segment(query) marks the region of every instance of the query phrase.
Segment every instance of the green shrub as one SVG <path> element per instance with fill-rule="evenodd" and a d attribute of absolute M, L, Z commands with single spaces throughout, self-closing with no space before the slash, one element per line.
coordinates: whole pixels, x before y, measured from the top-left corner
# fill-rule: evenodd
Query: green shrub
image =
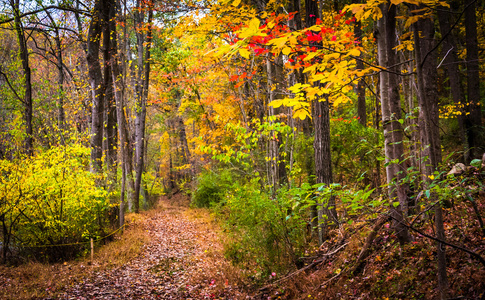
<path fill-rule="evenodd" d="M 230 237 L 226 243 L 225 248 L 226 256 L 235 263 L 242 265 L 251 270 L 255 271 L 256 275 L 265 276 L 274 272 L 279 272 L 286 270 L 294 264 L 301 253 L 300 248 L 303 244 L 306 224 L 298 216 L 289 217 L 288 213 L 291 209 L 291 200 L 286 192 L 282 192 L 274 200 L 261 189 L 257 178 L 245 184 L 234 183 L 231 193 L 226 196 L 227 200 L 224 205 L 218 208 L 219 215 L 224 222 L 223 227 Z"/>
<path fill-rule="evenodd" d="M 195 191 L 192 195 L 192 204 L 196 207 L 210 207 L 223 201 L 224 196 L 231 187 L 232 181 L 233 176 L 229 170 L 224 170 L 219 173 L 210 170 L 206 170 L 200 174 L 197 180 L 197 187 Z"/>
<path fill-rule="evenodd" d="M 374 170 L 376 161 L 384 159 L 382 155 L 383 139 L 382 133 L 375 129 L 370 127 L 365 127 L 360 124 L 356 118 L 346 119 L 342 118 L 331 119 L 331 144 L 333 168 L 333 173 L 338 174 L 334 180 L 345 184 L 355 182 L 365 173 Z M 370 173 L 366 175 L 372 177 Z M 376 186 L 380 184 L 376 182 Z"/>

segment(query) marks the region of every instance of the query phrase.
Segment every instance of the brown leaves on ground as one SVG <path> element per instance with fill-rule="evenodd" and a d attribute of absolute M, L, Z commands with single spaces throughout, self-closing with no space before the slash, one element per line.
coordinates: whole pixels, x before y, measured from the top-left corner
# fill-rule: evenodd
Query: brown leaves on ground
<path fill-rule="evenodd" d="M 374 299 L 438 299 L 436 268 L 436 242 L 413 232 L 414 241 L 401 247 L 396 241 L 395 232 L 388 222 L 380 228 L 377 235 L 373 240 L 369 255 L 357 269 L 356 262 L 357 258 L 374 223 L 373 221 L 360 229 L 355 222 L 356 231 L 348 230 L 349 236 L 334 236 L 323 245 L 328 247 L 321 247 L 324 251 L 315 258 L 318 264 L 265 289 L 261 295 L 268 299 L 357 299 L 361 300 Z M 446 251 L 450 299 L 485 299 L 485 268 L 479 261 L 463 251 L 447 246 Z M 451 243 L 468 249 L 483 256 L 485 252 L 485 238 L 470 203 L 458 201 L 444 211 L 446 240 Z M 421 231 L 434 236 L 434 221 L 431 214 L 427 214 L 413 225 Z M 475 200 L 481 214 L 485 211 L 485 197 L 476 195 Z M 338 245 L 343 243 L 342 238 L 348 244 L 344 249 L 337 251 Z"/>
<path fill-rule="evenodd" d="M 224 259 L 215 224 L 211 222 L 208 213 L 203 210 L 187 210 L 184 199 L 179 197 L 171 200 L 164 199 L 160 203 L 160 207 L 143 215 L 140 220 L 134 221 L 142 226 L 137 233 L 146 236 L 146 242 L 137 256 L 133 256 L 128 262 L 114 267 L 106 263 L 101 267 L 98 254 L 93 265 L 76 264 L 76 278 L 72 278 L 71 272 L 73 268 L 70 263 L 50 267 L 58 276 L 44 274 L 42 279 L 37 276 L 35 286 L 29 285 L 26 277 L 20 280 L 12 270 L 5 276 L 0 275 L 1 297 L 13 299 L 26 298 L 49 299 L 53 298 L 66 299 L 219 299 L 233 299 L 246 298 L 241 291 L 242 284 L 237 271 Z M 85 268 L 84 279 L 79 273 L 81 268 Z M 46 265 L 40 272 L 50 272 Z M 52 283 L 63 279 L 64 284 Z"/>

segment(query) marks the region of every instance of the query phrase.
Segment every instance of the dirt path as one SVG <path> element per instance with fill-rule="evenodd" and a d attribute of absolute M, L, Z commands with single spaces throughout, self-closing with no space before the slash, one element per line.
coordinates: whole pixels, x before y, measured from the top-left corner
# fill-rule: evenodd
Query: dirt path
<path fill-rule="evenodd" d="M 61 299 L 246 299 L 245 295 L 237 290 L 239 281 L 237 271 L 222 257 L 222 248 L 206 212 L 190 210 L 180 203 L 184 200 L 161 200 L 161 208 L 150 214 L 144 226 L 150 237 L 150 243 L 144 246 L 142 253 L 128 264 L 113 270 L 95 272 L 92 276 L 61 294 Z"/>

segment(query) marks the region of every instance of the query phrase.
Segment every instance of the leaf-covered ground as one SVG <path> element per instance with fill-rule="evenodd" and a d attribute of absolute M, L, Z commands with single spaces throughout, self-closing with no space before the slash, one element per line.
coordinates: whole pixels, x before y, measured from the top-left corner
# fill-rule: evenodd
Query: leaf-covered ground
<path fill-rule="evenodd" d="M 94 264 L 89 265 L 86 260 L 67 262 L 53 265 L 29 264 L 16 268 L 0 266 L 0 299 L 327 299 L 436 299 L 435 243 L 417 235 L 414 242 L 401 248 L 395 241 L 392 230 L 388 223 L 380 227 L 372 243 L 369 255 L 358 268 L 356 258 L 361 250 L 366 234 L 359 230 L 351 234 L 338 235 L 326 242 L 304 268 L 298 271 L 292 270 L 264 286 L 249 286 L 247 270 L 238 269 L 224 258 L 221 240 L 222 234 L 206 210 L 189 209 L 186 197 L 178 196 L 171 199 L 162 199 L 157 208 L 139 215 L 130 215 L 127 223 L 131 226 L 120 239 L 123 243 L 119 244 L 115 241 L 97 249 Z M 483 297 L 485 270 L 474 258 L 455 249 L 447 248 L 450 294 L 459 299 L 479 299 Z M 485 239 L 470 207 L 462 203 L 445 210 L 447 240 L 455 244 L 464 246 L 481 255 L 485 252 Z M 428 226 L 429 220 L 424 220 L 419 229 L 432 234 L 432 226 Z M 477 197 L 478 210 L 483 212 L 485 197 Z M 135 243 L 133 253 L 127 255 L 126 241 Z M 123 255 L 130 258 L 111 263 L 116 257 Z M 129 237 L 135 233 L 143 236 L 143 240 Z M 102 251 L 111 255 L 102 259 Z M 117 252 L 116 245 L 126 248 Z"/>
<path fill-rule="evenodd" d="M 0 275 L 0 298 L 17 299 L 134 299 L 238 299 L 245 298 L 239 277 L 240 272 L 230 265 L 223 256 L 217 228 L 206 211 L 187 209 L 187 200 L 182 196 L 170 199 L 162 199 L 159 203 L 159 207 L 145 214 L 138 223 L 142 223 L 143 231 L 148 237 L 139 254 L 126 263 L 115 268 L 95 266 L 100 263 L 95 260 L 94 265 L 72 262 L 45 267 L 41 272 L 51 272 L 57 274 L 43 274 L 50 279 L 43 279 L 34 274 L 26 276 L 14 268 L 4 268 L 5 273 Z M 84 274 L 73 276 L 74 268 L 79 272 L 79 268 L 84 268 Z M 29 277 L 38 280 L 38 284 L 29 283 Z M 54 283 L 61 280 L 66 282 L 61 285 Z"/>
<path fill-rule="evenodd" d="M 238 298 L 243 297 L 242 293 L 238 291 L 238 279 L 231 270 L 232 268 L 222 255 L 222 247 L 205 211 L 187 210 L 182 198 L 160 201 L 160 207 L 153 212 L 144 223 L 144 227 L 150 238 L 150 242 L 144 246 L 142 253 L 126 265 L 112 270 L 99 271 L 61 294 L 59 298 L 70 299 L 210 299 L 223 297 Z"/>

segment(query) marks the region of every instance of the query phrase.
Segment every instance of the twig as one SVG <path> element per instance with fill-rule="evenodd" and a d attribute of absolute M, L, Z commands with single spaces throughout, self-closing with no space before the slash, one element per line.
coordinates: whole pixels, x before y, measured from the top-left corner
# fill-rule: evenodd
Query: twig
<path fill-rule="evenodd" d="M 437 69 L 440 68 L 440 67 L 448 55 L 453 49 L 453 47 L 449 49 L 444 57 L 440 63 L 437 67 Z"/>
<path fill-rule="evenodd" d="M 310 264 L 278 280 L 259 289 L 259 291 L 263 291 L 275 285 L 304 271 L 324 261 L 326 257 L 331 256 L 335 254 L 340 250 L 349 244 L 349 242 L 347 242 L 333 251 L 322 255 L 322 258 L 314 261 Z"/>
<path fill-rule="evenodd" d="M 342 274 L 344 273 L 345 269 L 345 267 L 343 270 L 336 275 L 329 279 L 320 285 L 323 286 L 327 284 L 333 280 L 338 277 Z"/>
<path fill-rule="evenodd" d="M 413 220 L 410 224 L 411 227 L 417 220 L 420 216 L 430 210 L 437 205 L 440 201 L 438 201 L 436 202 L 435 203 L 431 205 L 427 208 L 419 213 Z"/>
<path fill-rule="evenodd" d="M 427 53 L 424 57 L 422 61 L 423 62 L 416 62 L 421 64 L 421 68 L 423 66 L 426 60 L 431 53 L 435 51 L 444 40 L 448 37 L 459 22 L 462 16 L 468 8 L 472 5 L 478 1 L 476 0 L 474 0 L 468 4 L 458 16 L 457 20 L 455 22 L 451 27 L 446 34 L 442 36 L 442 37 L 434 47 L 429 51 Z"/>
<path fill-rule="evenodd" d="M 446 245 L 464 252 L 469 254 L 475 258 L 484 266 L 485 266 L 485 259 L 480 255 L 479 254 L 462 247 L 445 241 L 432 236 L 425 233 L 421 231 L 410 225 L 406 224 L 392 216 L 389 216 L 398 222 L 402 225 L 414 231 L 423 236 L 440 243 Z"/>
<path fill-rule="evenodd" d="M 7 84 L 11 90 L 14 94 L 19 100 L 20 101 L 25 104 L 24 100 L 19 96 L 14 88 L 11 84 L 8 77 L 7 76 L 0 68 L 0 75 L 2 75 L 4 77 Z"/>
<path fill-rule="evenodd" d="M 345 267 L 343 270 L 331 278 L 327 280 L 321 284 L 320 283 L 320 287 L 322 287 L 326 285 L 332 281 L 337 278 L 342 274 L 344 273 L 345 269 Z M 306 299 L 306 297 L 304 296 L 301 297 L 301 298 L 298 299 Z"/>

